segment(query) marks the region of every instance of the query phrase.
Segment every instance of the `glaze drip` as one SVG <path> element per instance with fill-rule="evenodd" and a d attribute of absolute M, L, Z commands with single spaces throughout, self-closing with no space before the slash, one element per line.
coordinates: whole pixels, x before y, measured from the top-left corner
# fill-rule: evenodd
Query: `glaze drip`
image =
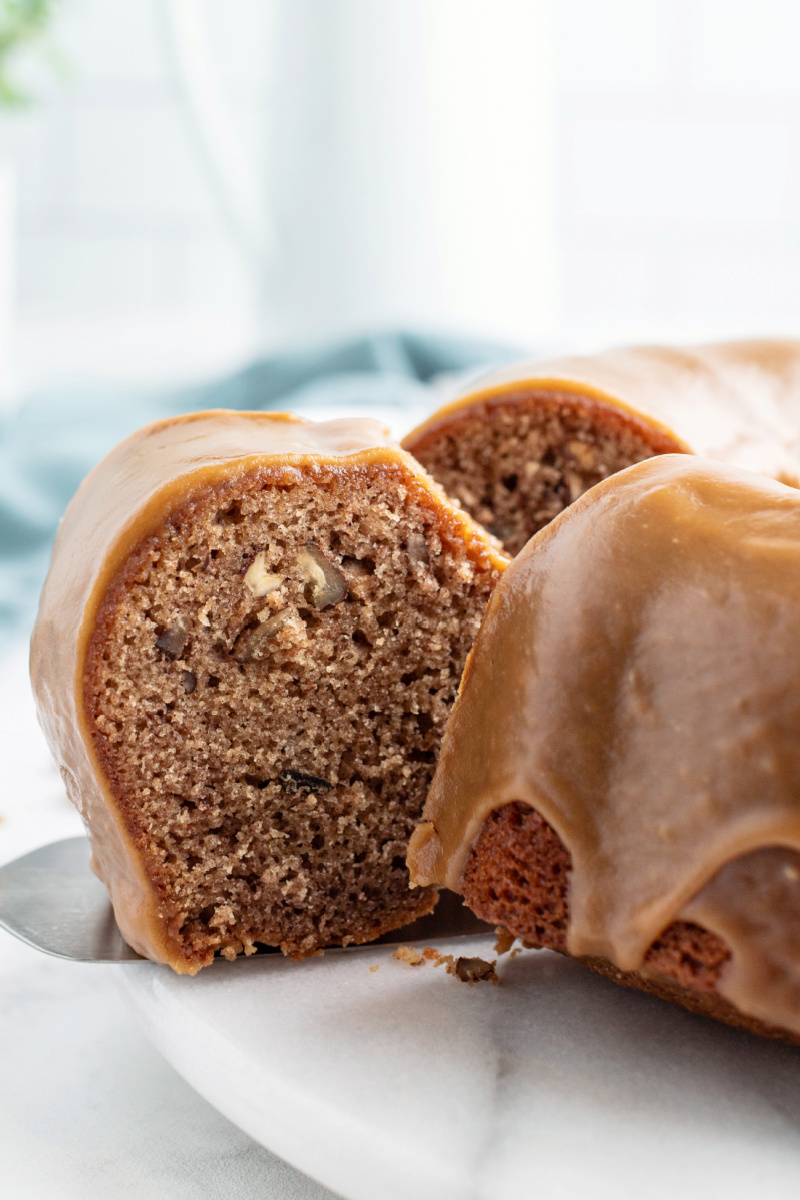
<path fill-rule="evenodd" d="M 800 892 L 794 873 L 800 838 L 800 497 L 796 490 L 734 468 L 689 456 L 668 455 L 638 464 L 594 488 L 527 544 L 495 590 L 453 710 L 424 817 L 410 844 L 412 876 L 458 889 L 467 857 L 489 813 L 513 801 L 530 805 L 551 825 L 571 855 L 569 953 L 606 958 L 625 971 L 640 969 L 650 944 L 676 919 L 693 920 L 723 937 L 733 953 L 720 990 L 744 1012 L 800 1032 L 800 952 L 791 952 Z"/>

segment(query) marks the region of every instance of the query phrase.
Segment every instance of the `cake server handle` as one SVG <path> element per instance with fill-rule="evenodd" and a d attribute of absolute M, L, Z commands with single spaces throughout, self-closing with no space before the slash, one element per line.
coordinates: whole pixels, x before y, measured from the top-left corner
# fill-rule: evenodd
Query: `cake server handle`
<path fill-rule="evenodd" d="M 0 868 L 0 926 L 25 943 L 46 954 L 76 962 L 111 963 L 141 960 L 140 956 L 126 944 L 116 924 L 106 889 L 89 868 L 90 850 L 88 839 L 76 836 L 41 847 Z M 493 928 L 475 917 L 456 895 L 444 892 L 434 912 L 400 929 L 384 935 L 372 944 L 399 945 L 409 941 L 427 943 L 435 939 L 491 933 Z M 259 947 L 257 954 L 279 954 L 276 948 Z M 363 947 L 346 947 L 349 952 Z"/>

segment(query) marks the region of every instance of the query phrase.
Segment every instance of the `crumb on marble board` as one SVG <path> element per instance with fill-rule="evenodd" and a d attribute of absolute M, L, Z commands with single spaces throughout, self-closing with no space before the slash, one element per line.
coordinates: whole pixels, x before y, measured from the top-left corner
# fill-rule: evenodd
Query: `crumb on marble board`
<path fill-rule="evenodd" d="M 448 954 L 442 954 L 433 947 L 427 947 L 421 952 L 409 946 L 401 946 L 393 954 L 393 958 L 412 966 L 417 966 L 431 960 L 435 968 L 444 965 L 447 973 L 472 986 L 477 982 L 487 982 L 497 985 L 499 980 L 495 970 L 496 960 L 489 962 L 479 957 L 455 957 Z"/>
<path fill-rule="evenodd" d="M 495 970 L 496 960 L 489 962 L 479 957 L 458 957 L 453 965 L 448 964 L 447 972 L 454 975 L 460 980 L 472 986 L 477 982 L 487 982 L 496 986 L 500 982 Z"/>
<path fill-rule="evenodd" d="M 379 968 L 379 964 L 375 964 L 370 966 L 369 967 L 368 969 L 370 973 L 372 973 L 377 972 Z"/>
<path fill-rule="evenodd" d="M 414 966 L 421 964 L 424 960 L 422 954 L 414 948 L 407 946 L 400 946 L 393 954 L 394 958 L 409 965 Z"/>

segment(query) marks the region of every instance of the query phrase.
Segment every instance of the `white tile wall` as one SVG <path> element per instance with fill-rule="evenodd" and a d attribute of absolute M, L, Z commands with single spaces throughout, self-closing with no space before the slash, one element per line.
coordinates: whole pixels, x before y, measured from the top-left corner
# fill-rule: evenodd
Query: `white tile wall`
<path fill-rule="evenodd" d="M 17 178 L 16 360 L 22 385 L 33 386 L 69 375 L 89 378 L 185 376 L 223 369 L 251 351 L 258 338 L 253 275 L 232 238 L 187 126 L 164 35 L 165 5 L 159 0 L 65 0 L 51 38 L 66 69 L 62 79 L 51 74 L 37 57 L 20 61 L 20 72 L 40 101 L 22 114 L 0 116 L 0 158 L 14 162 Z M 215 53 L 215 65 L 258 173 L 263 125 L 266 57 L 260 50 L 273 0 L 203 0 Z M 161 348 L 171 332 L 175 351 L 171 370 Z M 102 319 L 103 337 L 96 336 L 97 319 Z M 55 334 L 59 320 L 69 337 Z"/>
<path fill-rule="evenodd" d="M 800 332 L 800 78 L 797 51 L 800 40 L 800 5 L 788 0 L 558 0 L 558 114 L 564 340 L 589 343 L 654 338 L 698 338 L 750 332 Z"/>
<path fill-rule="evenodd" d="M 182 112 L 162 100 L 142 97 L 132 103 L 85 104 L 75 113 L 73 135 L 74 205 L 82 217 L 93 219 L 113 218 L 121 223 L 174 222 L 179 230 L 180 224 L 213 226 L 217 218 L 216 205 L 187 132 Z"/>
<path fill-rule="evenodd" d="M 63 53 L 79 88 L 103 83 L 119 90 L 131 86 L 165 85 L 167 75 L 160 38 L 159 13 L 160 0 L 66 0 L 54 40 Z M 235 0 L 230 7 L 238 7 Z"/>
<path fill-rule="evenodd" d="M 666 75 L 671 12 L 675 8 L 671 0 L 566 0 L 559 0 L 557 8 L 559 41 L 558 82 L 565 95 L 592 93 L 608 94 L 649 93 L 663 86 Z"/>
<path fill-rule="evenodd" d="M 555 74 L 560 308 L 549 323 L 565 344 L 587 344 L 648 338 L 698 338 L 742 331 L 800 330 L 800 5 L 795 0 L 553 0 L 556 22 Z M 65 0 L 53 39 L 69 68 L 66 82 L 55 80 L 37 62 L 20 64 L 44 102 L 18 117 L 0 116 L 0 160 L 12 160 L 17 169 L 17 306 L 22 374 L 29 382 L 58 376 L 61 369 L 84 374 L 147 374 L 147 347 L 174 345 L 175 374 L 212 370 L 249 353 L 264 330 L 251 271 L 232 237 L 187 129 L 163 35 L 163 0 Z M 274 108 L 272 54 L 278 0 L 202 0 L 218 69 L 256 173 L 261 172 Z M 475 196 L 470 211 L 452 213 L 453 228 L 475 217 Z M 507 254 L 508 230 L 487 239 Z M 105 331 L 100 343 L 91 330 L 100 317 Z M 164 370 L 164 351 L 157 352 L 153 369 Z M 71 336 L 54 336 L 58 320 Z"/>
<path fill-rule="evenodd" d="M 140 372 L 147 354 L 123 362 L 121 346 L 130 346 L 130 327 L 141 324 L 143 347 L 173 321 L 176 341 L 187 328 L 186 313 L 197 313 L 197 329 L 215 328 L 227 352 L 252 350 L 257 339 L 321 337 L 389 324 L 421 325 L 536 342 L 553 333 L 555 239 L 552 235 L 551 0 L 415 0 L 198 0 L 208 30 L 214 69 L 220 78 L 258 190 L 271 192 L 278 242 L 268 309 L 255 303 L 261 278 L 233 240 L 182 107 L 165 27 L 166 0 L 65 0 L 54 39 L 70 66 L 71 82 L 53 83 L 38 66 L 30 78 L 47 102 L 19 118 L 0 120 L 0 150 L 12 155 L 20 174 L 18 303 L 24 344 L 44 347 L 26 367 L 27 378 L 46 376 L 58 318 L 74 331 L 85 320 L 87 373 Z M 116 314 L 127 328 L 98 346 L 92 323 Z M 176 358 L 197 361 L 197 348 L 188 345 Z M 214 347 L 205 342 L 198 355 L 206 365 Z"/>
<path fill-rule="evenodd" d="M 68 237 L 57 227 L 51 232 L 43 230 L 22 238 L 20 251 L 24 264 L 18 293 L 23 317 L 27 311 L 43 314 L 91 312 L 95 309 L 117 308 L 123 311 L 149 305 L 159 292 L 161 280 L 159 268 L 164 249 L 156 240 L 141 236 L 104 235 L 96 231 L 82 232 L 76 230 Z"/>
<path fill-rule="evenodd" d="M 679 229 L 696 225 L 743 227 L 770 225 L 789 216 L 789 171 L 794 133 L 790 121 L 746 120 L 688 116 L 672 117 L 658 111 L 646 115 L 578 116 L 569 123 L 565 141 L 564 204 L 576 222 L 609 222 L 630 227 Z"/>
<path fill-rule="evenodd" d="M 800 6 L 792 0 L 695 0 L 690 13 L 691 36 L 686 45 L 688 69 L 693 86 L 698 92 L 722 95 L 781 97 L 795 101 L 800 95 L 800 72 L 798 68 L 798 46 L 800 42 Z"/>

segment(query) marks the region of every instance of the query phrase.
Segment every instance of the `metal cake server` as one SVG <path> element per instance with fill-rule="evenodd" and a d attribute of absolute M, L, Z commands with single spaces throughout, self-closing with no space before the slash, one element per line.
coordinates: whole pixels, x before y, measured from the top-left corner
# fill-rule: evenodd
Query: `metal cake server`
<path fill-rule="evenodd" d="M 52 956 L 78 962 L 109 963 L 141 960 L 140 956 L 126 944 L 116 924 L 106 889 L 89 868 L 90 850 L 88 839 L 76 836 L 41 847 L 0 868 L 0 926 L 25 943 Z M 444 892 L 434 912 L 369 944 L 398 945 L 411 941 L 427 944 L 435 939 L 491 933 L 493 928 L 473 915 L 453 893 Z M 259 947 L 258 953 L 281 953 L 274 947 Z M 344 950 L 355 950 L 363 947 L 348 947 Z"/>

